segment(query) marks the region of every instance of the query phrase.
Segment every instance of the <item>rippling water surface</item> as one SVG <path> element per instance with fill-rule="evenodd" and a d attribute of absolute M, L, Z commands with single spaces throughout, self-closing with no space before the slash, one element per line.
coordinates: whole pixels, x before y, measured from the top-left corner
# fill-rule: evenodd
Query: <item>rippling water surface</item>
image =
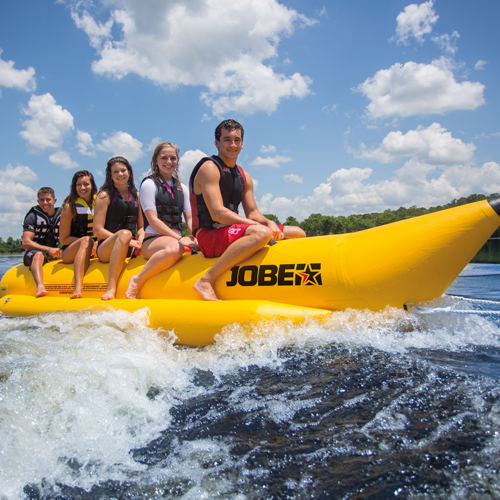
<path fill-rule="evenodd" d="M 103 312 L 51 313 L 29 318 L 0 317 L 0 499 L 120 499 L 132 498 L 227 499 L 322 498 L 351 499 L 392 498 L 441 499 L 500 498 L 500 316 L 499 265 L 470 264 L 447 293 L 463 297 L 488 299 L 494 303 L 480 303 L 445 297 L 417 311 L 407 312 L 389 308 L 383 312 L 351 311 L 333 313 L 327 324 L 292 327 L 287 324 L 263 323 L 250 339 L 239 326 L 228 326 L 214 345 L 197 349 L 174 346 L 172 336 L 147 328 L 147 313 Z M 17 258 L 0 258 L 0 275 L 21 259 Z"/>

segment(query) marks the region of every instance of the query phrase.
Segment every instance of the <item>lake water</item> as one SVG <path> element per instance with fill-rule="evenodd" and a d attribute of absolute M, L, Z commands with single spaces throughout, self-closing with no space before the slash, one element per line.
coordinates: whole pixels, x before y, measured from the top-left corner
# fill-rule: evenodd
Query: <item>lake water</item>
<path fill-rule="evenodd" d="M 52 313 L 30 318 L 0 317 L 0 499 L 8 499 L 307 499 L 311 498 L 356 499 L 414 498 L 419 499 L 500 499 L 500 301 L 500 265 L 470 264 L 447 292 L 456 296 L 491 300 L 491 304 L 446 297 L 411 313 L 391 308 L 382 312 L 352 311 L 334 313 L 326 326 L 309 325 L 293 328 L 286 324 L 262 324 L 256 337 L 249 339 L 241 327 L 229 326 L 215 344 L 202 348 L 180 348 L 145 325 L 145 313 L 104 312 Z M 20 257 L 0 257 L 0 275 L 20 261 Z"/>

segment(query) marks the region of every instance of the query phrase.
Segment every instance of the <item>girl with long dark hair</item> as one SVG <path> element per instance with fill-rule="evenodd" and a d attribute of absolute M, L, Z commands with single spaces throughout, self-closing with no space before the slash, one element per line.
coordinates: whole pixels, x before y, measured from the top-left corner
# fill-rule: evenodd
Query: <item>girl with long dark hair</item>
<path fill-rule="evenodd" d="M 142 217 L 137 190 L 135 186 L 132 168 L 128 160 L 123 157 L 118 156 L 110 159 L 107 164 L 105 177 L 105 181 L 97 196 L 94 220 L 94 234 L 98 239 L 97 256 L 101 262 L 109 262 L 109 273 L 107 290 L 101 298 L 105 300 L 110 300 L 115 298 L 118 280 L 126 258 L 131 256 L 140 254 L 144 234 Z"/>
<path fill-rule="evenodd" d="M 62 261 L 67 264 L 74 263 L 74 273 L 75 289 L 70 299 L 82 298 L 83 277 L 89 265 L 92 254 L 94 250 L 93 225 L 94 206 L 97 188 L 93 175 L 88 170 L 81 170 L 74 174 L 70 188 L 70 193 L 64 201 L 59 229 L 60 240 L 62 245 Z"/>

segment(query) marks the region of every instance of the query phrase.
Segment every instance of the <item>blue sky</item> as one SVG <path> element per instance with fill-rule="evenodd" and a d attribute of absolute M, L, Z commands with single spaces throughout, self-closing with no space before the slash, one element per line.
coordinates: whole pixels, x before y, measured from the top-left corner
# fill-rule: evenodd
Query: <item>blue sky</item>
<path fill-rule="evenodd" d="M 24 213 L 35 203 L 38 187 L 52 185 L 60 204 L 68 193 L 73 172 L 88 168 L 101 186 L 107 158 L 120 153 L 130 159 L 138 181 L 148 170 L 153 146 L 168 139 L 181 149 L 181 177 L 186 184 L 193 166 L 201 156 L 215 153 L 213 131 L 222 118 L 237 118 L 245 127 L 244 147 L 238 162 L 254 177 L 256 198 L 261 212 L 302 220 L 312 213 L 332 215 L 373 212 L 403 206 L 434 206 L 473 193 L 500 192 L 499 56 L 500 1 L 431 0 L 419 3 L 397 0 L 236 0 L 226 3 L 215 0 L 19 0 L 0 4 L 0 237 L 21 237 Z"/>

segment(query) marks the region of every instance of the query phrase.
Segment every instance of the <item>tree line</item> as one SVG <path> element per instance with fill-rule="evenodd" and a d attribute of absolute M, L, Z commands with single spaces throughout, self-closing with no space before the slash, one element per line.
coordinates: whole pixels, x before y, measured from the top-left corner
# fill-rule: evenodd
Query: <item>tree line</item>
<path fill-rule="evenodd" d="M 396 210 L 388 209 L 381 213 L 355 214 L 347 216 L 326 216 L 319 213 L 313 214 L 301 222 L 290 216 L 285 220 L 284 225 L 292 225 L 301 227 L 305 231 L 307 236 L 315 236 L 355 232 L 410 218 L 478 201 L 500 197 L 499 193 L 493 193 L 488 196 L 480 194 L 473 194 L 467 197 L 456 199 L 445 205 L 425 208 L 414 206 L 407 208 L 401 207 Z M 21 238 L 15 240 L 10 236 L 5 242 L 0 236 L 0 254 L 17 254 L 22 253 Z M 264 214 L 268 218 L 274 220 L 277 224 L 281 224 L 277 216 L 270 214 Z M 189 234 L 184 221 L 182 235 Z M 500 238 L 500 228 L 491 236 Z"/>
<path fill-rule="evenodd" d="M 5 242 L 0 236 L 0 254 L 18 254 L 22 253 L 22 248 L 21 244 L 22 242 L 21 238 L 15 240 L 9 236 Z"/>
<path fill-rule="evenodd" d="M 347 216 L 326 216 L 319 213 L 312 214 L 300 223 L 293 217 L 288 217 L 283 224 L 288 225 L 300 226 L 305 231 L 307 236 L 315 236 L 355 232 L 422 215 L 427 214 L 462 205 L 478 201 L 500 197 L 499 193 L 493 193 L 488 196 L 475 194 L 457 199 L 454 199 L 446 205 L 427 208 L 412 206 L 408 208 L 401 207 L 396 210 L 388 209 L 381 213 L 354 214 Z M 268 218 L 273 220 L 278 224 L 282 224 L 274 214 L 264 214 Z M 495 231 L 492 237 L 500 237 L 500 228 Z"/>

